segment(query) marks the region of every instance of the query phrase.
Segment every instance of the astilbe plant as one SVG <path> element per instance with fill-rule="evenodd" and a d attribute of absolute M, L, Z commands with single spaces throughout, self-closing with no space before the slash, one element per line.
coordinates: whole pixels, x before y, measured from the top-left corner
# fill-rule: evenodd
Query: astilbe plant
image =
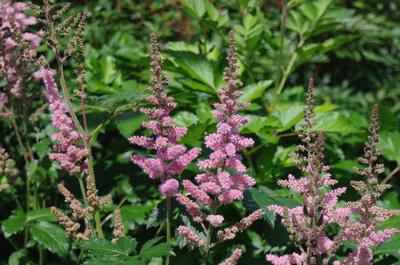
<path fill-rule="evenodd" d="M 0 73 L 6 77 L 7 83 L 6 91 L 0 92 L 0 105 L 8 102 L 12 96 L 17 99 L 20 99 L 24 97 L 24 90 L 27 80 L 30 76 L 30 68 L 26 61 L 26 60 L 34 55 L 41 39 L 38 34 L 31 33 L 26 31 L 27 27 L 36 24 L 37 22 L 35 17 L 26 16 L 24 12 L 28 7 L 26 3 L 7 0 L 0 3 L 1 20 L 0 33 L 1 46 L 0 59 Z M 18 43 L 23 41 L 24 45 L 23 49 L 17 49 Z"/>
<path fill-rule="evenodd" d="M 342 236 L 337 236 L 332 239 L 328 238 L 327 231 L 328 225 L 332 223 L 339 223 L 348 219 L 349 209 L 343 208 L 335 209 L 339 196 L 345 192 L 346 188 L 340 188 L 332 189 L 331 186 L 337 183 L 328 172 L 329 168 L 323 163 L 324 155 L 324 139 L 321 132 L 316 132 L 313 128 L 313 80 L 310 79 L 307 94 L 307 103 L 305 109 L 304 125 L 299 135 L 303 143 L 297 146 L 298 153 L 292 156 L 298 167 L 305 175 L 301 178 L 296 179 L 293 175 L 289 175 L 288 179 L 279 181 L 279 185 L 287 187 L 297 192 L 301 195 L 303 201 L 302 205 L 293 208 L 277 205 L 271 205 L 267 208 L 272 212 L 282 217 L 282 223 L 288 231 L 291 239 L 300 250 L 300 253 L 295 253 L 279 256 L 268 254 L 265 259 L 275 265 L 308 264 L 328 264 L 330 259 L 341 244 L 343 240 Z"/>
<path fill-rule="evenodd" d="M 334 265 L 367 265 L 372 264 L 373 257 L 372 248 L 379 246 L 400 231 L 398 229 L 390 228 L 379 230 L 379 225 L 393 216 L 400 215 L 400 210 L 388 210 L 377 206 L 377 201 L 385 190 L 391 187 L 387 184 L 381 184 L 378 179 L 378 175 L 384 171 L 384 165 L 377 162 L 381 152 L 378 147 L 379 137 L 378 133 L 379 129 L 378 119 L 379 117 L 378 105 L 375 104 L 372 112 L 368 140 L 365 144 L 363 157 L 359 157 L 359 162 L 365 165 L 362 169 L 356 168 L 355 172 L 361 176 L 364 180 L 351 182 L 351 186 L 359 193 L 361 197 L 359 201 L 347 203 L 346 205 L 356 217 L 341 224 L 343 230 L 342 235 L 344 239 L 354 242 L 356 245 L 355 249 L 344 259 L 340 261 L 335 261 Z"/>
<path fill-rule="evenodd" d="M 111 201 L 110 194 L 100 198 L 95 182 L 94 162 L 91 150 L 91 136 L 88 129 L 85 108 L 85 90 L 87 86 L 83 61 L 83 34 L 86 18 L 85 13 L 80 13 L 75 16 L 62 20 L 62 16 L 68 11 L 70 5 L 66 4 L 57 10 L 48 0 L 43 0 L 43 6 L 31 4 L 44 28 L 42 35 L 50 49 L 55 53 L 57 64 L 57 70 L 49 69 L 49 64 L 44 57 L 38 58 L 37 62 L 42 68 L 37 75 L 42 78 L 47 90 L 47 97 L 50 107 L 52 124 L 57 130 L 52 136 L 54 143 L 54 152 L 49 154 L 49 158 L 58 162 L 69 175 L 77 177 L 81 191 L 83 203 L 79 200 L 61 183 L 58 187 L 72 211 L 71 218 L 55 207 L 50 208 L 64 228 L 69 236 L 77 240 L 87 240 L 94 237 L 103 238 L 102 226 L 100 212 L 106 203 Z M 83 124 L 80 123 L 71 101 L 71 96 L 64 75 L 64 67 L 66 60 L 72 57 L 78 62 L 77 71 L 77 82 L 80 88 L 81 106 Z M 123 228 L 120 213 L 117 208 L 115 215 L 116 223 L 114 236 L 114 241 L 123 236 Z M 63 96 L 59 93 L 56 82 L 53 76 L 58 76 Z M 59 40 L 63 36 L 68 42 L 64 51 Z M 85 228 L 81 230 L 81 223 L 85 223 Z"/>
<path fill-rule="evenodd" d="M 237 89 L 243 85 L 238 79 L 238 62 L 234 40 L 234 32 L 230 31 L 230 46 L 227 59 L 228 65 L 224 72 L 224 80 L 227 84 L 219 90 L 220 103 L 215 103 L 212 114 L 218 121 L 216 133 L 209 134 L 205 138 L 205 145 L 212 151 L 208 158 L 197 163 L 199 168 L 208 171 L 195 176 L 196 184 L 189 180 L 183 180 L 183 185 L 187 191 L 188 195 L 180 194 L 176 196 L 177 201 L 184 206 L 194 222 L 200 224 L 204 231 L 201 235 L 187 226 L 179 226 L 177 232 L 184 237 L 189 245 L 197 247 L 202 251 L 203 257 L 202 264 L 207 264 L 209 258 L 210 250 L 217 244 L 234 238 L 238 232 L 246 230 L 253 222 L 262 217 L 262 210 L 257 210 L 234 225 L 218 230 L 216 234 L 219 242 L 213 242 L 214 230 L 223 225 L 224 217 L 217 213 L 221 206 L 230 204 L 234 201 L 243 199 L 243 192 L 255 184 L 255 180 L 246 173 L 246 169 L 239 151 L 254 144 L 253 140 L 240 135 L 239 130 L 247 121 L 238 112 L 249 104 L 239 103 L 238 98 L 243 94 Z M 242 253 L 240 249 L 236 249 L 230 258 L 219 264 L 229 265 L 236 264 Z"/>
<path fill-rule="evenodd" d="M 137 165 L 152 179 L 159 179 L 161 183 L 158 187 L 161 194 L 167 197 L 166 205 L 167 239 L 170 240 L 171 204 L 171 197 L 175 196 L 179 189 L 179 182 L 176 178 L 199 154 L 201 150 L 197 148 L 188 149 L 183 145 L 176 142 L 186 134 L 187 128 L 175 126 L 174 122 L 170 114 L 176 106 L 175 99 L 167 94 L 168 80 L 166 75 L 163 71 L 163 62 L 160 56 L 157 38 L 155 33 L 150 34 L 151 46 L 151 81 L 153 85 L 147 89 L 151 95 L 147 96 L 146 100 L 153 107 L 144 107 L 139 110 L 151 119 L 142 123 L 143 128 L 150 130 L 154 136 L 139 136 L 135 135 L 130 138 L 131 143 L 155 152 L 154 156 L 147 156 L 136 154 L 132 155 L 132 162 Z"/>

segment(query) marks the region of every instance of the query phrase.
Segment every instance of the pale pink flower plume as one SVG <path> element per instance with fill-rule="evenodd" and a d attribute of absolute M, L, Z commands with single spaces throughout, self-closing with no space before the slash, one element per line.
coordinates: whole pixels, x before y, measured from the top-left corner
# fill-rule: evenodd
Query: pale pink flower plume
<path fill-rule="evenodd" d="M 148 108 L 141 108 L 140 111 L 150 117 L 150 120 L 142 123 L 143 128 L 150 130 L 153 134 L 153 137 L 141 136 L 131 136 L 130 142 L 146 149 L 155 151 L 155 157 L 150 157 L 136 154 L 132 156 L 133 163 L 137 165 L 152 179 L 159 179 L 161 182 L 159 189 L 160 193 L 168 197 L 172 197 L 176 195 L 179 189 L 179 183 L 174 177 L 182 172 L 200 153 L 200 148 L 193 148 L 189 150 L 183 145 L 178 144 L 177 141 L 187 133 L 187 128 L 176 127 L 170 115 L 171 111 L 176 107 L 175 99 L 167 95 L 168 80 L 162 68 L 163 64 L 159 51 L 156 35 L 152 32 L 151 37 L 151 58 L 152 74 L 151 81 L 154 85 L 147 89 L 152 94 L 147 97 L 147 102 L 154 107 Z"/>

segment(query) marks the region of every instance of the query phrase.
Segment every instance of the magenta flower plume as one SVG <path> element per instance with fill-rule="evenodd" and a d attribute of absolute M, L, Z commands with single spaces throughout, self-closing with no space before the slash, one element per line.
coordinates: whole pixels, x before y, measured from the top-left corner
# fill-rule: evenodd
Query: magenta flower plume
<path fill-rule="evenodd" d="M 182 127 L 176 127 L 170 115 L 171 111 L 177 106 L 174 98 L 167 95 L 166 89 L 168 85 L 168 81 L 167 77 L 163 71 L 163 63 L 159 53 L 158 41 L 155 33 L 150 34 L 151 42 L 151 72 L 152 74 L 151 81 L 154 85 L 147 89 L 152 94 L 147 97 L 147 102 L 154 107 L 150 108 L 141 108 L 140 111 L 150 117 L 150 120 L 142 123 L 143 127 L 153 132 L 153 137 L 141 136 L 132 136 L 129 141 L 133 144 L 138 145 L 148 150 L 155 150 L 155 157 L 148 157 L 136 154 L 132 156 L 133 163 L 139 166 L 152 179 L 158 179 L 162 182 L 158 189 L 162 194 L 168 197 L 175 196 L 179 188 L 179 182 L 172 177 L 179 174 L 199 155 L 201 150 L 198 148 L 193 148 L 189 150 L 183 145 L 176 142 L 186 134 L 187 129 Z"/>
<path fill-rule="evenodd" d="M 397 229 L 388 228 L 383 230 L 378 230 L 379 224 L 396 215 L 400 215 L 400 210 L 389 210 L 378 207 L 376 203 L 386 189 L 390 188 L 390 185 L 379 183 L 377 176 L 384 171 L 383 165 L 376 163 L 381 152 L 377 147 L 379 140 L 378 132 L 379 128 L 378 119 L 379 113 L 377 104 L 375 104 L 371 117 L 371 124 L 369 130 L 370 134 L 364 148 L 364 156 L 359 158 L 359 162 L 366 166 L 362 169 L 356 169 L 355 172 L 364 177 L 364 181 L 352 181 L 350 185 L 362 196 L 359 201 L 348 203 L 347 206 L 353 214 L 361 215 L 361 220 L 349 220 L 342 225 L 343 231 L 343 237 L 347 240 L 353 241 L 357 246 L 346 258 L 340 261 L 336 261 L 334 265 L 367 265 L 372 264 L 373 255 L 371 248 L 379 246 L 400 231 Z"/>
<path fill-rule="evenodd" d="M 230 47 L 227 58 L 228 64 L 224 72 L 224 80 L 227 84 L 220 89 L 219 92 L 220 103 L 215 103 L 212 114 L 218 121 L 217 128 L 217 132 L 210 134 L 205 137 L 205 146 L 212 150 L 208 158 L 197 163 L 200 169 L 207 170 L 207 172 L 199 174 L 195 177 L 195 183 L 189 180 L 184 180 L 183 185 L 190 195 L 185 195 L 181 194 L 177 196 L 177 201 L 184 206 L 194 222 L 201 224 L 203 228 L 208 226 L 210 230 L 204 232 L 211 241 L 212 229 L 221 226 L 224 220 L 222 215 L 217 214 L 218 208 L 223 205 L 228 205 L 234 201 L 243 199 L 243 192 L 255 184 L 255 179 L 246 174 L 246 168 L 242 161 L 240 151 L 245 148 L 250 147 L 255 143 L 252 139 L 241 136 L 239 132 L 240 128 L 247 123 L 246 119 L 238 113 L 249 104 L 239 103 L 238 98 L 243 94 L 237 89 L 243 85 L 238 79 L 238 62 L 234 39 L 234 32 L 230 31 Z M 220 236 L 219 241 L 222 242 L 235 237 L 236 233 L 243 231 L 255 221 L 261 218 L 263 214 L 262 210 L 258 210 L 235 225 L 218 232 Z M 240 256 L 242 252 L 236 251 L 232 257 L 222 264 L 236 264 L 237 260 Z M 205 259 L 207 259 L 210 248 L 210 240 L 205 247 L 201 246 L 205 254 Z M 192 240 L 186 236 L 188 234 L 178 230 L 181 235 L 186 238 L 189 244 Z M 205 208 L 211 209 L 207 214 L 201 211 Z"/>
<path fill-rule="evenodd" d="M 301 251 L 301 253 L 295 253 L 279 257 L 271 254 L 267 255 L 266 259 L 270 262 L 275 265 L 308 264 L 315 264 L 319 260 L 328 260 L 331 256 L 341 244 L 342 238 L 339 236 L 332 239 L 328 238 L 326 232 L 327 226 L 331 223 L 337 223 L 347 219 L 350 213 L 349 209 L 335 209 L 336 204 L 339 196 L 345 192 L 346 188 L 340 188 L 332 189 L 328 192 L 323 192 L 338 182 L 332 179 L 328 171 L 329 167 L 323 164 L 324 139 L 322 133 L 317 132 L 312 129 L 313 125 L 312 121 L 313 115 L 312 111 L 313 107 L 313 80 L 310 79 L 307 95 L 307 103 L 305 109 L 305 124 L 300 134 L 300 137 L 303 143 L 297 147 L 299 153 L 292 156 L 300 170 L 304 172 L 305 176 L 296 180 L 295 176 L 289 175 L 288 179 L 279 181 L 279 185 L 287 187 L 301 194 L 303 201 L 303 205 L 297 207 L 291 208 L 276 205 L 272 205 L 268 207 L 270 211 L 282 217 L 282 223 L 286 228 L 294 241 Z"/>
<path fill-rule="evenodd" d="M 48 69 L 42 68 L 41 73 L 44 83 L 47 89 L 48 100 L 50 104 L 50 109 L 52 113 L 51 118 L 53 126 L 58 130 L 52 136 L 52 140 L 58 142 L 54 147 L 54 153 L 49 154 L 50 159 L 58 161 L 62 168 L 63 168 L 70 174 L 74 174 L 86 172 L 87 168 L 87 159 L 88 151 L 84 146 L 78 145 L 78 142 L 82 140 L 82 135 L 77 130 L 72 118 L 68 115 L 68 111 L 65 104 L 60 97 L 57 86 L 52 76 L 54 72 Z"/>
<path fill-rule="evenodd" d="M 0 28 L 0 39 L 2 43 L 2 48 L 0 54 L 0 72 L 6 76 L 8 92 L 15 98 L 20 98 L 24 95 L 23 90 L 27 76 L 26 77 L 27 69 L 27 65 L 22 58 L 31 58 L 35 53 L 36 48 L 38 47 L 41 39 L 38 35 L 25 31 L 28 26 L 36 24 L 36 19 L 25 15 L 24 12 L 27 8 L 27 4 L 22 2 L 15 2 L 7 0 L 0 3 L 0 13 L 1 17 Z M 21 37 L 29 46 L 24 50 L 22 55 L 18 53 L 16 48 L 18 44 L 13 35 L 16 29 L 21 35 Z M 10 23 L 10 18 L 11 18 L 15 26 L 14 28 Z"/>

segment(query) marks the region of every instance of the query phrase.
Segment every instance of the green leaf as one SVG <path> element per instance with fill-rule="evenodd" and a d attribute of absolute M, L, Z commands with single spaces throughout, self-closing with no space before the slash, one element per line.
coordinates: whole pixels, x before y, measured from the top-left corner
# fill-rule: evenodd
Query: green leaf
<path fill-rule="evenodd" d="M 252 188 L 245 192 L 244 203 L 247 209 L 254 211 L 261 208 L 264 212 L 264 218 L 273 228 L 276 219 L 275 215 L 269 211 L 267 207 L 274 204 L 291 207 L 298 205 L 298 204 L 295 200 L 290 198 L 283 190 L 279 191 L 275 191 L 263 186 L 257 188 Z"/>
<path fill-rule="evenodd" d="M 25 217 L 26 219 L 25 213 L 21 210 L 13 210 L 12 214 L 6 220 L 2 222 L 2 230 L 4 234 L 5 237 L 7 238 L 16 233 L 23 230 L 25 226 Z"/>
<path fill-rule="evenodd" d="M 400 253 L 400 247 L 399 249 L 400 241 L 400 234 L 398 234 L 396 235 L 384 243 L 380 246 L 374 249 L 374 254 L 386 254 L 399 255 Z"/>
<path fill-rule="evenodd" d="M 51 213 L 50 208 L 44 208 L 42 209 L 38 209 L 29 211 L 29 212 L 27 215 L 26 221 L 27 223 L 34 222 L 46 221 L 51 222 L 55 222 L 56 220 L 55 216 Z"/>
<path fill-rule="evenodd" d="M 166 214 L 166 202 L 167 201 L 163 200 L 157 204 L 153 209 L 150 215 L 147 220 L 147 229 L 154 227 L 158 227 L 161 224 L 165 222 Z"/>
<path fill-rule="evenodd" d="M 243 128 L 255 133 L 259 132 L 265 125 L 266 127 L 267 118 L 265 117 L 260 116 L 256 115 L 247 115 L 245 116 L 248 122 L 247 123 Z"/>
<path fill-rule="evenodd" d="M 204 83 L 214 90 L 216 89 L 214 73 L 213 65 L 206 57 L 202 55 L 189 52 L 170 52 L 173 57 L 175 62 L 193 78 Z"/>
<path fill-rule="evenodd" d="M 243 95 L 239 98 L 239 102 L 250 102 L 261 97 L 263 94 L 266 88 L 267 88 L 271 85 L 273 81 L 271 80 L 264 80 L 264 81 L 257 82 L 259 83 L 249 85 L 243 88 Z"/>
<path fill-rule="evenodd" d="M 146 264 L 138 259 L 139 258 L 133 257 L 123 257 L 117 256 L 119 257 L 108 256 L 104 256 L 102 257 L 95 257 L 88 260 L 83 263 L 83 265 L 111 265 L 109 264 L 116 265 L 144 265 Z"/>
<path fill-rule="evenodd" d="M 113 121 L 120 133 L 126 138 L 128 138 L 132 136 L 134 132 L 140 128 L 143 121 L 147 120 L 147 118 L 145 115 L 139 114 L 135 112 L 126 112 L 114 118 Z"/>
<path fill-rule="evenodd" d="M 51 142 L 49 138 L 44 138 L 33 146 L 33 148 L 36 153 L 41 158 L 43 158 L 48 155 L 50 149 L 49 147 Z"/>
<path fill-rule="evenodd" d="M 30 233 L 33 239 L 44 246 L 45 248 L 54 253 L 56 253 L 60 256 L 65 256 L 68 252 L 69 245 L 68 244 L 68 239 L 64 230 L 56 225 L 45 222 L 41 222 L 39 223 L 30 225 Z"/>
<path fill-rule="evenodd" d="M 396 161 L 399 165 L 400 163 L 400 132 L 396 131 L 388 132 L 390 131 L 385 131 L 379 134 L 381 138 L 378 144 L 378 145 L 382 152 L 383 156 L 387 159 L 391 161 Z"/>
<path fill-rule="evenodd" d="M 27 254 L 26 250 L 19 250 L 14 252 L 10 255 L 10 256 L 8 260 L 8 265 L 22 265 L 21 260 L 24 256 L 25 258 Z"/>
<path fill-rule="evenodd" d="M 142 248 L 141 249 L 140 254 L 146 251 L 159 242 L 163 237 L 156 237 L 152 239 L 143 244 Z"/>
<path fill-rule="evenodd" d="M 197 18 L 201 18 L 205 13 L 206 12 L 206 8 L 205 1 L 203 0 L 182 0 L 182 1 L 190 15 L 191 15 Z"/>
<path fill-rule="evenodd" d="M 281 124 L 278 131 L 286 131 L 298 122 L 300 121 L 303 115 L 303 105 L 297 104 L 295 104 L 291 103 L 293 104 L 284 104 L 278 105 L 276 109 L 272 114 L 273 116 L 278 118 Z"/>
<path fill-rule="evenodd" d="M 194 114 L 190 112 L 186 111 L 180 111 L 173 118 L 176 125 L 181 127 L 185 127 L 187 128 L 195 124 L 199 121 L 199 118 Z"/>
<path fill-rule="evenodd" d="M 118 73 L 115 61 L 115 58 L 111 56 L 107 56 L 107 57 L 99 61 L 101 67 L 102 77 L 102 81 L 107 85 L 112 83 L 115 79 Z"/>
<path fill-rule="evenodd" d="M 151 206 L 147 205 L 139 204 L 132 204 L 134 205 L 129 205 L 121 207 L 121 213 L 122 219 L 124 226 L 128 229 L 132 229 L 132 230 L 136 228 L 136 224 L 144 224 L 146 221 L 146 217 L 151 210 Z"/>
<path fill-rule="evenodd" d="M 158 244 L 153 246 L 143 246 L 141 251 L 140 252 L 140 256 L 145 259 L 150 259 L 156 257 L 160 257 L 170 255 L 174 253 L 171 253 L 172 249 L 170 245 L 170 244 L 165 242 L 165 243 Z"/>
<path fill-rule="evenodd" d="M 318 131 L 329 132 L 339 133 L 343 135 L 346 135 L 350 133 L 359 133 L 363 131 L 360 128 L 360 123 L 347 117 L 343 113 L 337 112 L 330 112 L 326 113 L 321 113 L 317 114 L 314 120 L 316 124 L 313 128 Z"/>
<path fill-rule="evenodd" d="M 128 255 L 134 252 L 137 246 L 137 242 L 136 239 L 128 237 L 122 237 L 124 238 L 120 238 L 114 245 L 119 250 L 126 255 Z"/>

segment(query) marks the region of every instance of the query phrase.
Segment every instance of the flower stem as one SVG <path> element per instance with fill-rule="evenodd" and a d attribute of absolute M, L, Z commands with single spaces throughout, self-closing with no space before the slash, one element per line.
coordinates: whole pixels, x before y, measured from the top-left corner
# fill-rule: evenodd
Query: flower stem
<path fill-rule="evenodd" d="M 166 238 L 167 242 L 169 242 L 171 238 L 171 199 L 172 198 L 168 197 L 166 199 Z M 167 256 L 165 261 L 165 265 L 169 265 L 170 263 L 170 258 L 171 257 Z"/>
<path fill-rule="evenodd" d="M 96 229 L 98 237 L 99 238 L 101 239 L 105 237 L 104 236 L 102 229 L 100 216 L 100 212 L 98 209 L 95 213 L 95 217 Z"/>

